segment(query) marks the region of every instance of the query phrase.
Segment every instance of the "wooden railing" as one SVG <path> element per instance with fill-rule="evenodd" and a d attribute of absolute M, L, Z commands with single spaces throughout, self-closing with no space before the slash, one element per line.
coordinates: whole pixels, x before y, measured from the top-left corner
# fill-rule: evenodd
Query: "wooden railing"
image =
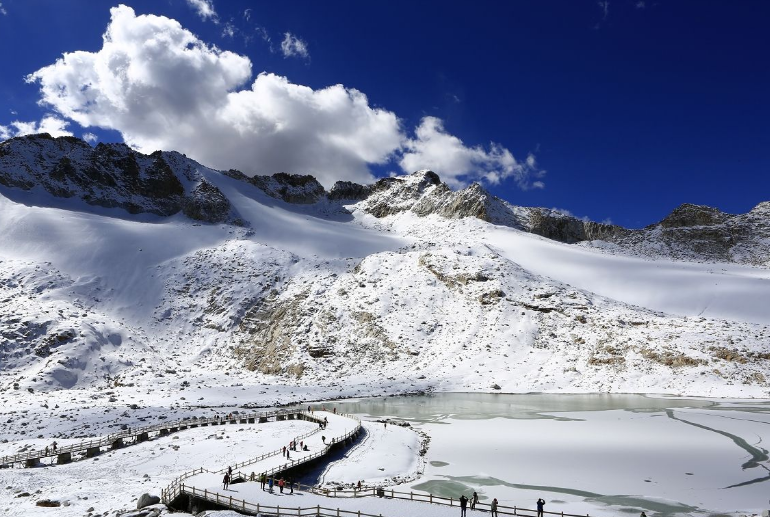
<path fill-rule="evenodd" d="M 259 475 L 271 476 L 315 459 L 327 453 L 331 447 L 355 435 L 361 428 L 360 419 L 356 416 L 344 414 L 340 415 L 356 420 L 356 427 L 341 437 L 335 438 L 322 449 L 310 455 L 301 457 L 265 471 L 260 471 Z M 191 494 L 190 489 L 194 491 L 194 487 L 187 487 L 183 484 L 183 480 L 202 473 L 210 473 L 223 474 L 229 467 L 214 471 L 201 468 L 183 474 L 172 482 L 168 487 L 161 492 L 161 501 L 168 505 L 182 493 Z M 276 455 L 283 452 L 282 448 L 243 462 L 233 468 L 239 468 Z M 311 413 L 297 411 L 301 417 L 319 423 L 324 421 L 317 417 Z M 295 442 L 301 440 L 319 432 L 322 429 L 316 429 L 293 438 Z M 246 480 L 251 476 L 241 471 L 237 471 L 234 477 L 240 477 Z"/>
<path fill-rule="evenodd" d="M 305 491 L 331 498 L 385 497 L 391 499 L 407 500 L 449 506 L 459 507 L 460 503 L 458 498 L 448 498 L 420 492 L 403 492 L 392 489 L 376 488 L 348 489 L 326 489 L 314 487 L 305 487 Z M 522 508 L 514 506 L 497 505 L 498 513 L 508 515 L 528 516 L 537 514 L 537 510 Z M 584 515 L 571 514 L 562 512 L 552 512 L 544 511 L 544 514 L 558 515 L 565 517 L 588 517 L 588 514 Z M 476 505 L 476 509 L 487 512 L 491 511 L 491 504 L 479 501 Z M 470 509 L 470 499 L 467 504 Z M 302 489 L 301 484 L 297 490 Z"/>
<path fill-rule="evenodd" d="M 255 514 L 269 514 L 277 516 L 320 517 L 382 517 L 382 515 L 368 514 L 364 512 L 317 506 L 311 508 L 270 506 L 222 495 L 215 491 L 203 490 L 184 484 L 185 480 L 202 473 L 224 473 L 227 468 L 212 472 L 201 468 L 184 474 L 172 482 L 162 493 L 162 501 L 167 505 L 183 493 L 242 513 Z M 441 497 L 428 493 L 399 491 L 392 489 L 375 488 L 338 490 L 298 484 L 296 489 L 331 498 L 383 497 L 456 507 L 460 505 L 459 499 Z M 357 423 L 356 427 L 341 437 L 337 437 L 322 449 L 312 454 L 259 473 L 257 477 L 263 473 L 267 476 L 273 476 L 296 466 L 313 460 L 324 455 L 335 445 L 348 439 L 357 434 L 361 427 L 360 419 L 353 415 L 340 415 L 354 419 Z M 531 517 L 537 515 L 537 510 L 497 504 L 497 514 L 504 515 Z M 544 514 L 559 517 L 591 517 L 587 514 L 582 515 L 559 512 L 543 511 Z M 262 459 L 281 453 L 282 449 L 274 451 L 240 464 L 242 466 L 255 463 Z M 490 503 L 478 502 L 475 509 L 488 512 L 492 509 Z M 302 417 L 318 422 L 322 421 L 310 413 L 301 412 Z M 236 475 L 247 480 L 251 477 L 248 474 L 238 471 Z M 315 430 L 295 439 L 299 440 L 319 431 Z"/>
<path fill-rule="evenodd" d="M 255 503 L 210 491 L 206 489 L 202 490 L 181 485 L 182 491 L 198 499 L 207 501 L 242 513 L 257 514 L 269 514 L 277 516 L 290 516 L 307 517 L 313 516 L 334 517 L 352 516 L 369 517 L 382 517 L 382 514 L 375 515 L 359 511 L 324 507 L 319 505 L 308 507 L 272 506 Z M 497 513 L 505 515 L 528 517 L 537 514 L 537 510 L 499 505 Z M 450 499 L 432 496 L 432 502 L 425 498 L 420 501 L 449 506 L 460 506 L 456 499 Z M 587 514 L 585 515 L 569 514 L 569 513 L 544 511 L 543 513 L 547 515 L 566 517 L 591 517 Z M 481 507 L 485 504 L 479 502 L 476 506 L 477 510 L 490 511 Z M 371 490 L 367 489 L 367 496 L 371 496 Z M 427 498 L 431 494 L 420 494 Z M 398 499 L 409 499 L 400 497 L 394 497 Z M 449 504 L 440 500 L 450 501 Z M 398 494 L 406 494 L 399 491 Z M 393 491 L 386 492 L 398 493 Z M 455 504 L 450 503 L 454 500 Z"/>
<path fill-rule="evenodd" d="M 223 473 L 231 467 L 236 469 L 256 463 L 268 457 L 271 457 L 283 452 L 283 448 L 263 454 L 263 455 L 247 460 L 241 463 L 237 463 L 216 471 L 218 473 Z M 323 429 L 318 428 L 295 437 L 291 441 L 297 442 L 303 440 L 308 437 L 318 433 Z M 323 423 L 323 421 L 309 413 L 303 412 L 298 412 L 304 419 L 313 421 L 317 423 Z M 243 476 L 243 473 L 239 471 L 238 474 Z"/>
<path fill-rule="evenodd" d="M 34 450 L 14 455 L 3 456 L 0 460 L 0 464 L 8 464 L 21 462 L 33 459 L 40 459 L 46 457 L 53 457 L 66 453 L 82 452 L 92 448 L 109 446 L 119 440 L 124 439 L 136 438 L 140 435 L 154 433 L 175 428 L 188 427 L 215 424 L 222 424 L 244 420 L 266 418 L 266 419 L 286 415 L 303 413 L 298 409 L 282 409 L 273 411 L 242 414 L 225 417 L 220 416 L 194 419 L 189 418 L 142 427 L 129 429 L 74 444 L 54 448 L 49 446 L 48 450 Z"/>
<path fill-rule="evenodd" d="M 341 415 L 355 420 L 357 424 L 356 427 L 341 437 L 334 438 L 320 450 L 308 456 L 303 456 L 263 472 L 268 477 L 285 471 L 297 466 L 314 460 L 326 454 L 333 446 L 345 441 L 358 433 L 361 427 L 360 419 L 352 415 L 343 414 Z M 249 479 L 245 473 L 239 471 L 237 474 L 244 479 Z M 316 430 L 306 435 L 308 436 L 319 431 Z M 303 413 L 304 417 L 309 414 Z M 313 419 L 312 415 L 309 416 Z"/>

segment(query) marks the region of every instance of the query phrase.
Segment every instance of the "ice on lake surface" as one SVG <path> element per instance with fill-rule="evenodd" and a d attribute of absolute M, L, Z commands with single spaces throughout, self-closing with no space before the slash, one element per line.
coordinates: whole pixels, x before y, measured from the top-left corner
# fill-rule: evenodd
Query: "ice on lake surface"
<path fill-rule="evenodd" d="M 496 498 L 504 505 L 532 508 L 539 497 L 546 499 L 546 510 L 578 514 L 605 515 L 646 511 L 648 515 L 670 515 L 760 512 L 768 507 L 770 495 L 770 464 L 765 443 L 770 443 L 770 401 L 671 398 L 636 395 L 593 394 L 589 395 L 444 393 L 424 396 L 389 397 L 340 402 L 340 409 L 373 418 L 405 419 L 431 436 L 424 476 L 409 488 L 452 498 L 478 491 L 481 501 Z"/>

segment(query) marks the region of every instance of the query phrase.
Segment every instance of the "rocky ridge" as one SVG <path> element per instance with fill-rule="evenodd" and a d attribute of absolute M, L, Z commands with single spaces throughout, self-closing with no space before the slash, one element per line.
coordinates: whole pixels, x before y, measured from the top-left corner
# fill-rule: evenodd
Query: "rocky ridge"
<path fill-rule="evenodd" d="M 764 267 L 770 266 L 770 202 L 761 203 L 747 214 L 726 214 L 714 208 L 684 203 L 658 223 L 639 230 L 579 219 L 548 208 L 515 206 L 490 194 L 478 183 L 454 192 L 433 171 L 421 170 L 406 176 L 382 178 L 370 185 L 338 181 L 328 193 L 313 176 L 287 173 L 250 177 L 235 169 L 221 174 L 252 184 L 269 196 L 291 204 L 306 205 L 329 203 L 339 205 L 340 211 L 359 210 L 380 219 L 408 211 L 420 217 L 432 215 L 453 219 L 470 217 L 536 234 L 556 241 L 595 248 L 610 253 L 621 253 L 679 260 L 744 263 Z M 201 174 L 202 170 L 219 174 L 178 153 L 157 151 L 145 156 L 122 144 L 100 144 L 93 148 L 82 140 L 72 137 L 53 138 L 46 134 L 14 138 L 0 144 L 0 185 L 25 190 L 39 187 L 56 197 L 81 199 L 90 205 L 124 209 L 131 214 L 144 213 L 167 216 L 181 212 L 191 219 L 214 223 L 226 222 L 248 225 L 233 209 L 227 197 Z"/>

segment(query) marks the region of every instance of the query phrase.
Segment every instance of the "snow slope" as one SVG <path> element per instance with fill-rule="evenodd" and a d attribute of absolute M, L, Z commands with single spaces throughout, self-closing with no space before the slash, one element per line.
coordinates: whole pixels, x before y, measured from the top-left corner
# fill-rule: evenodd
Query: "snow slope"
<path fill-rule="evenodd" d="M 139 390 L 146 385 L 215 385 L 223 373 L 235 375 L 245 384 L 282 384 L 304 389 L 320 385 L 328 396 L 427 390 L 590 391 L 658 392 L 713 396 L 768 396 L 769 274 L 766 267 L 637 257 L 557 242 L 525 232 L 534 212 L 492 198 L 477 186 L 453 194 L 430 170 L 384 180 L 370 187 L 345 184 L 326 195 L 311 177 L 286 175 L 252 180 L 235 171 L 217 172 L 172 151 L 141 156 L 123 146 L 91 148 L 75 141 L 40 137 L 1 144 L 0 206 L 0 389 L 13 395 L 20 391 L 104 387 Z M 173 187 L 176 206 L 153 197 L 154 174 Z M 548 376 L 538 373 L 544 361 L 554 366 Z M 118 187 L 96 188 L 88 181 L 115 183 Z M 749 221 L 759 221 L 765 213 L 757 208 Z M 197 216 L 217 212 L 211 223 Z"/>
<path fill-rule="evenodd" d="M 501 227 L 488 230 L 486 241 L 505 257 L 532 272 L 616 300 L 672 315 L 693 316 L 766 324 L 770 323 L 770 270 L 732 264 L 686 263 L 660 259 L 654 260 L 618 255 L 604 255 L 585 248 L 568 245 L 536 236 Z"/>

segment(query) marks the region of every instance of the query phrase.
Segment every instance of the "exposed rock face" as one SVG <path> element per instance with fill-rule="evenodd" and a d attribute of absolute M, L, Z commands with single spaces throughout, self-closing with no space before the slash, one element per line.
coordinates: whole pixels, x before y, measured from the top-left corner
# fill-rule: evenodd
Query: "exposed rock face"
<path fill-rule="evenodd" d="M 230 215 L 231 210 L 231 206 L 228 200 L 222 192 L 215 186 L 204 180 L 197 186 L 192 191 L 185 201 L 183 208 L 184 214 L 193 219 L 211 223 L 218 223 L 226 221 Z"/>
<path fill-rule="evenodd" d="M 529 222 L 526 229 L 531 232 L 551 239 L 570 244 L 588 240 L 606 240 L 627 234 L 630 231 L 618 226 L 581 220 L 555 211 L 542 208 L 530 208 Z"/>
<path fill-rule="evenodd" d="M 134 151 L 124 144 L 99 144 L 95 149 L 82 140 L 72 137 L 51 138 L 47 133 L 10 139 L 0 145 L 0 185 L 28 190 L 38 185 L 53 196 L 67 198 L 80 197 L 88 204 L 111 208 L 122 208 L 131 213 L 151 213 L 164 216 L 172 215 L 181 209 L 185 192 L 184 187 L 160 152 L 147 156 Z"/>
<path fill-rule="evenodd" d="M 157 504 L 160 502 L 160 498 L 157 496 L 153 496 L 147 493 L 143 493 L 139 498 L 137 502 L 137 509 L 141 509 L 149 506 Z"/>
<path fill-rule="evenodd" d="M 248 180 L 269 195 L 276 198 L 281 199 L 289 203 L 302 204 L 311 204 L 320 200 L 326 193 L 322 185 L 312 175 L 303 175 L 282 173 L 278 173 L 271 176 L 254 176 Z"/>
<path fill-rule="evenodd" d="M 617 244 L 623 250 L 642 255 L 699 261 L 734 262 L 770 267 L 770 202 L 763 202 L 746 214 L 727 214 L 711 207 L 688 204 L 683 204 L 658 223 L 639 230 L 629 230 L 596 238 Z"/>
<path fill-rule="evenodd" d="M 329 193 L 328 196 L 330 200 L 337 200 L 360 201 L 369 196 L 373 190 L 373 186 L 366 186 L 348 181 L 337 181 Z"/>
<path fill-rule="evenodd" d="M 202 166 L 178 153 L 157 151 L 149 155 L 138 153 L 124 144 L 99 144 L 94 148 L 82 140 L 72 137 L 51 138 L 47 133 L 11 139 L 0 144 L 0 185 L 28 190 L 38 186 L 53 196 L 65 198 L 79 198 L 91 205 L 109 208 L 121 208 L 132 214 L 147 213 L 168 217 L 181 211 L 192 219 L 211 223 L 240 222 L 226 196 L 214 185 L 203 177 Z"/>
<path fill-rule="evenodd" d="M 527 215 L 525 211 L 489 194 L 477 183 L 458 191 L 453 191 L 443 183 L 435 172 L 427 170 L 421 170 L 404 177 L 381 179 L 373 185 L 367 186 L 339 182 L 329 195 L 334 199 L 347 199 L 360 200 L 356 207 L 378 218 L 403 212 L 410 211 L 421 217 L 433 214 L 452 219 L 475 217 L 489 222 L 522 228 Z"/>
<path fill-rule="evenodd" d="M 675 228 L 718 225 L 723 223 L 731 217 L 715 208 L 704 206 L 685 203 L 675 209 L 658 224 L 665 228 Z"/>

